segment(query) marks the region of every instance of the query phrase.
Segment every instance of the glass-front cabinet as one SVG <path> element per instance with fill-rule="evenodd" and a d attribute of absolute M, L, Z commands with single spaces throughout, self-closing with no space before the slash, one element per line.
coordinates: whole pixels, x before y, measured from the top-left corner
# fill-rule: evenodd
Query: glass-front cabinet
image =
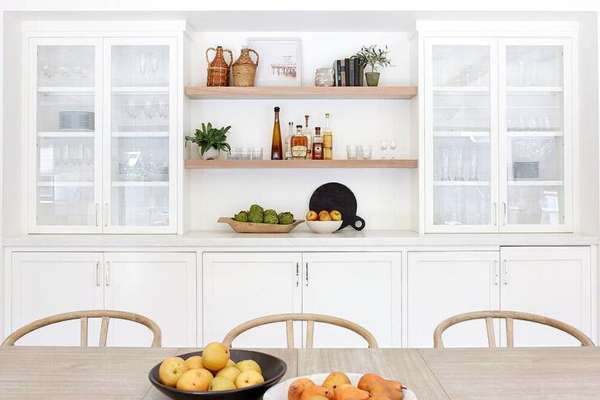
<path fill-rule="evenodd" d="M 30 57 L 33 61 L 30 73 L 30 150 L 31 186 L 29 228 L 33 233 L 176 233 L 177 162 L 176 115 L 171 108 L 177 103 L 175 39 L 169 38 L 29 38 Z"/>
<path fill-rule="evenodd" d="M 572 133 L 572 63 L 570 39 L 482 38 L 428 38 L 424 40 L 424 165 L 425 231 L 432 232 L 570 231 L 572 219 L 572 187 L 570 150 Z"/>

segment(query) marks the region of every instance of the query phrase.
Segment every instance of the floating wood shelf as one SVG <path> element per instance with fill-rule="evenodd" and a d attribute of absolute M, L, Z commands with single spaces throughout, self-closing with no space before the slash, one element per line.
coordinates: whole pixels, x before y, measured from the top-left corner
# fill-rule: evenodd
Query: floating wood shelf
<path fill-rule="evenodd" d="M 322 160 L 318 161 L 314 160 L 219 160 L 185 160 L 185 168 L 190 169 L 278 169 L 305 168 L 404 168 L 417 168 L 419 162 L 415 159 L 396 159 L 392 160 Z"/>
<path fill-rule="evenodd" d="M 355 87 L 238 87 L 221 87 L 191 86 L 185 88 L 185 93 L 189 98 L 196 99 L 222 99 L 283 98 L 306 98 L 355 99 L 411 99 L 417 95 L 417 86 L 411 86 Z"/>

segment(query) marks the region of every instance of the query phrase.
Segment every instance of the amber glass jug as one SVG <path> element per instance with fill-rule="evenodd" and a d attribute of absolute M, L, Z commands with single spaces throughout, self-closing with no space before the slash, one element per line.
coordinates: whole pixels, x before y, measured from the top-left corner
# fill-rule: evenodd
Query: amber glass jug
<path fill-rule="evenodd" d="M 208 65 L 207 72 L 207 86 L 229 86 L 229 69 L 233 60 L 233 56 L 231 51 L 218 46 L 216 49 L 211 47 L 207 49 L 205 54 Z M 215 52 L 215 55 L 212 61 L 209 60 L 209 53 L 211 50 Z M 230 61 L 229 63 L 225 60 L 224 53 L 229 53 Z"/>
<path fill-rule="evenodd" d="M 255 50 L 248 48 L 243 48 L 239 57 L 232 65 L 232 85 L 234 86 L 247 87 L 254 86 L 256 71 L 259 61 L 259 55 Z M 253 61 L 250 53 L 254 53 L 256 58 L 256 62 Z"/>

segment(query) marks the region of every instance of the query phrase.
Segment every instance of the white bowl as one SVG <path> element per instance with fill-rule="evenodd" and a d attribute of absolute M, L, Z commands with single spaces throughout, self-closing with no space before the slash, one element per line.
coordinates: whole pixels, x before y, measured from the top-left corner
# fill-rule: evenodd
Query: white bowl
<path fill-rule="evenodd" d="M 320 384 L 330 373 L 320 373 L 311 375 L 293 378 L 280 382 L 267 390 L 263 396 L 263 400 L 288 400 L 288 389 L 292 382 L 302 377 L 308 378 L 312 380 L 317 384 Z M 345 373 L 355 387 L 363 374 L 355 373 Z M 404 395 L 404 400 L 417 400 L 416 394 L 409 389 L 403 389 Z M 315 223 L 320 221 L 311 221 Z M 329 221 L 321 221 L 325 223 Z"/>
<path fill-rule="evenodd" d="M 318 234 L 330 234 L 338 230 L 342 226 L 343 221 L 305 221 L 311 231 Z"/>

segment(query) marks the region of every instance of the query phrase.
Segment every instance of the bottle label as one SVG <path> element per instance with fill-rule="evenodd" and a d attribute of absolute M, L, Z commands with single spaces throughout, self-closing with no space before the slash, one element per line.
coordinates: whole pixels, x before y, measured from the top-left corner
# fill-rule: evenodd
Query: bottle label
<path fill-rule="evenodd" d="M 303 146 L 292 146 L 291 150 L 292 154 L 292 157 L 297 158 L 305 158 L 307 154 L 307 147 Z"/>
<path fill-rule="evenodd" d="M 326 148 L 332 148 L 332 135 L 327 135 L 327 134 L 323 136 L 323 146 Z"/>

